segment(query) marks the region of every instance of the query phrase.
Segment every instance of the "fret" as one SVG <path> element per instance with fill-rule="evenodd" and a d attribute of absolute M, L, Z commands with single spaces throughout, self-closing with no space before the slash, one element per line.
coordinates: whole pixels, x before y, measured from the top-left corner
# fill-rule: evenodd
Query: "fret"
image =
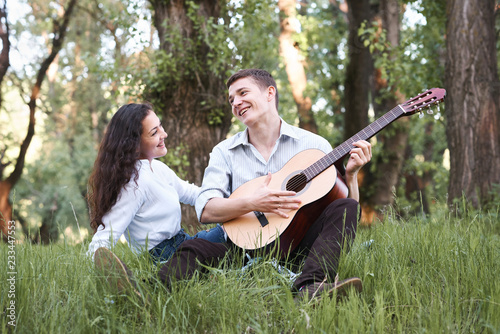
<path fill-rule="evenodd" d="M 303 172 L 308 182 L 322 172 L 347 155 L 353 147 L 353 143 L 360 140 L 368 140 L 392 122 L 404 114 L 404 109 L 399 105 L 394 108 L 360 131 L 348 139 L 343 143 L 307 168 Z"/>

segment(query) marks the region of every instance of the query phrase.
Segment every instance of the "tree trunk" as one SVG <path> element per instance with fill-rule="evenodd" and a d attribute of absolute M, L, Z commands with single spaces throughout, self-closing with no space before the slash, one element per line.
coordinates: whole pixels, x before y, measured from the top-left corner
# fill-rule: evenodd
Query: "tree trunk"
<path fill-rule="evenodd" d="M 12 206 L 9 198 L 11 187 L 10 183 L 4 181 L 0 181 L 0 232 L 1 236 L 0 240 L 7 241 L 8 231 L 8 222 L 12 220 Z"/>
<path fill-rule="evenodd" d="M 472 1 L 458 0 L 447 0 L 447 11 L 446 41 L 447 51 L 445 85 L 447 90 L 446 111 L 446 131 L 450 154 L 449 205 L 464 195 L 476 208 L 495 200 L 491 193 L 493 184 L 500 184 L 500 85 L 497 66 L 495 26 L 495 0 Z"/>
<path fill-rule="evenodd" d="M 377 135 L 377 143 L 382 154 L 372 161 L 375 166 L 373 173 L 365 170 L 366 178 L 365 183 L 367 182 L 374 189 L 369 198 L 363 195 L 364 203 L 363 210 L 365 214 L 365 218 L 370 222 L 376 216 L 380 216 L 380 210 L 394 202 L 394 190 L 400 177 L 402 167 L 404 160 L 408 137 L 409 118 L 405 117 L 392 124 L 383 131 Z M 381 0 L 379 9 L 380 15 L 378 18 L 382 27 L 386 32 L 387 40 L 393 48 L 399 46 L 400 32 L 400 6 L 398 0 Z M 380 69 L 376 69 L 374 76 L 374 101 L 380 100 L 379 104 L 374 102 L 375 114 L 377 118 L 406 100 L 397 90 L 394 85 L 390 92 L 387 92 L 388 83 L 387 79 L 382 78 Z"/>
<path fill-rule="evenodd" d="M 299 127 L 303 128 L 317 134 L 318 129 L 312 111 L 312 102 L 310 97 L 304 95 L 307 84 L 307 79 L 304 67 L 304 61 L 303 57 L 300 53 L 299 45 L 293 39 L 293 35 L 297 33 L 298 29 L 296 15 L 297 17 L 296 0 L 279 0 L 278 5 L 280 12 L 280 25 L 281 31 L 279 39 L 280 45 L 280 54 L 284 61 L 287 74 L 292 90 L 292 92 L 297 108 L 299 120 Z"/>
<path fill-rule="evenodd" d="M 348 13 L 349 33 L 348 40 L 349 62 L 346 69 L 345 92 L 344 138 L 347 139 L 369 125 L 368 118 L 369 101 L 373 71 L 373 59 L 368 48 L 364 46 L 358 35 L 358 30 L 362 22 L 372 20 L 372 14 L 369 0 L 348 0 Z M 360 187 L 360 201 L 364 203 L 364 197 L 366 185 L 365 174 L 370 169 L 366 165 L 358 174 L 358 180 Z M 371 220 L 366 214 L 368 211 L 363 208 L 363 212 L 362 221 Z M 337 165 L 338 168 L 343 170 L 343 166 Z"/>
<path fill-rule="evenodd" d="M 368 125 L 368 113 L 369 105 L 370 83 L 373 71 L 373 60 L 368 48 L 364 46 L 358 35 L 358 30 L 362 22 L 366 20 L 370 21 L 372 17 L 369 0 L 348 0 L 348 10 L 349 32 L 348 40 L 349 62 L 346 69 L 345 90 L 345 110 L 344 138 L 347 139 Z"/>
<path fill-rule="evenodd" d="M 8 68 L 10 65 L 10 61 L 9 54 L 10 50 L 9 31 L 9 27 L 7 17 L 7 1 L 5 0 L 3 8 L 0 8 L 0 39 L 2 43 L 2 50 L 0 54 L 0 84 L 2 83 Z M 0 89 L 0 108 L 2 105 L 3 100 L 2 96 L 2 92 Z"/>
<path fill-rule="evenodd" d="M 211 20 L 218 21 L 221 9 L 218 1 L 209 0 L 195 1 L 197 7 L 194 14 L 192 5 L 179 0 L 170 1 L 152 1 L 154 12 L 154 22 L 159 35 L 160 47 L 167 54 L 174 55 L 169 59 L 175 63 L 175 73 L 167 73 L 168 78 L 161 90 L 149 91 L 155 104 L 161 104 L 162 122 L 166 131 L 169 135 L 167 142 L 169 149 L 180 148 L 179 159 L 186 154 L 188 164 L 180 165 L 188 181 L 200 185 L 209 159 L 209 154 L 214 146 L 225 138 L 230 127 L 232 115 L 228 104 L 225 84 L 226 70 L 215 71 L 208 66 L 213 60 L 209 58 L 214 48 L 207 44 L 204 37 L 207 32 L 205 24 Z M 191 231 L 199 226 L 193 207 L 183 206 L 183 221 Z M 182 42 L 182 46 L 176 42 L 179 37 Z"/>

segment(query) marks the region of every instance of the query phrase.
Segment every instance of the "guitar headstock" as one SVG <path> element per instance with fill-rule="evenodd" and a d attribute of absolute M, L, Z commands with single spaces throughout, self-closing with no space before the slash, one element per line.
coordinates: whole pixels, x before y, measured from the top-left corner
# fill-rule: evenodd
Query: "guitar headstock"
<path fill-rule="evenodd" d="M 410 99 L 404 103 L 400 105 L 403 108 L 405 115 L 412 115 L 416 113 L 421 111 L 424 107 L 431 107 L 438 104 L 443 101 L 446 95 L 446 90 L 442 88 L 432 88 Z"/>

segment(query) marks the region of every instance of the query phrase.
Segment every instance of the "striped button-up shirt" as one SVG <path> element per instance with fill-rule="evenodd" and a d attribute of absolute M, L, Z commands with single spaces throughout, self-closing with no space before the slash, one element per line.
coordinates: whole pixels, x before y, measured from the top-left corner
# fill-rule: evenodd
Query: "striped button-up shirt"
<path fill-rule="evenodd" d="M 199 220 L 207 202 L 213 197 L 228 198 L 234 190 L 246 182 L 258 177 L 279 171 L 292 157 L 303 150 L 316 148 L 327 154 L 333 149 L 326 139 L 303 129 L 292 126 L 281 120 L 280 135 L 267 162 L 258 151 L 248 140 L 248 129 L 238 133 L 215 146 L 211 152 L 209 164 L 205 171 L 201 191 L 196 201 L 195 207 Z"/>

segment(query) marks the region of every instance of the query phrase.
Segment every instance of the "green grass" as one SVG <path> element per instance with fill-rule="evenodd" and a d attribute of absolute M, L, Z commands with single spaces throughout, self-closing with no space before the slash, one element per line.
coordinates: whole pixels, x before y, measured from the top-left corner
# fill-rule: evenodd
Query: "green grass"
<path fill-rule="evenodd" d="M 154 280 L 155 267 L 144 256 L 136 257 L 123 245 L 114 250 L 126 263 L 140 282 L 140 288 L 152 298 L 146 307 L 141 300 L 125 296 L 113 296 L 102 286 L 92 265 L 85 255 L 87 245 L 68 245 L 63 242 L 46 246 L 16 244 L 16 273 L 15 299 L 9 298 L 7 266 L 8 244 L 1 245 L 1 272 L 2 292 L 0 302 L 2 313 L 0 332 L 40 333 L 304 333 L 500 333 L 500 219 L 498 210 L 490 213 L 472 212 L 465 217 L 458 218 L 439 212 L 434 218 L 405 221 L 388 216 L 384 221 L 370 228 L 360 228 L 351 252 L 342 257 L 339 269 L 340 278 L 355 276 L 362 278 L 365 290 L 360 294 L 351 293 L 345 300 L 323 299 L 316 305 L 304 301 L 296 305 L 289 289 L 290 281 L 278 273 L 269 262 L 259 263 L 243 273 L 236 268 L 229 270 L 212 269 L 209 275 L 195 276 L 191 281 L 176 283 L 170 293 L 159 283 L 143 283 L 142 280 Z M 16 326 L 9 326 L 8 310 L 11 300 L 15 300 Z"/>

